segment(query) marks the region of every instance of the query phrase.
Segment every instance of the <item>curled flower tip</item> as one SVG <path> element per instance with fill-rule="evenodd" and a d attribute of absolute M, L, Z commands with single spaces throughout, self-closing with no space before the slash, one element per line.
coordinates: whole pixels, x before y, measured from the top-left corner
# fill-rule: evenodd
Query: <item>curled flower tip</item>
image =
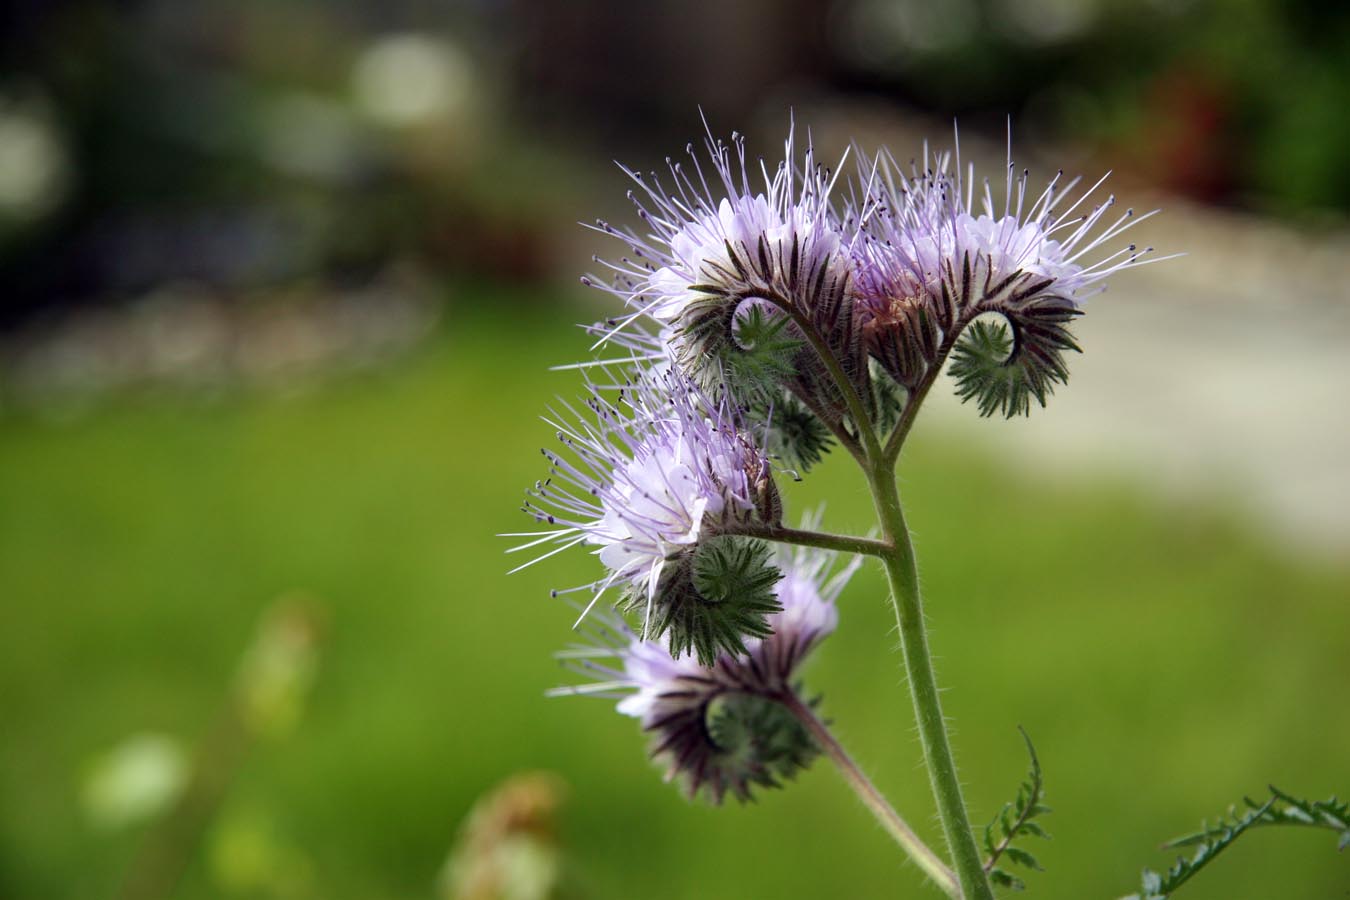
<path fill-rule="evenodd" d="M 524 510 L 549 528 L 519 535 L 530 539 L 515 550 L 545 548 L 530 564 L 579 544 L 592 546 L 607 572 L 595 585 L 583 617 L 610 588 L 618 589 L 620 605 L 636 614 L 644 637 L 669 636 L 677 653 L 694 651 L 710 662 L 719 649 L 741 650 L 743 637 L 766 635 L 765 617 L 777 608 L 771 588 L 777 576 L 753 541 L 731 537 L 749 523 L 775 524 L 781 508 L 767 459 L 741 427 L 740 414 L 726 399 L 714 400 L 674 368 L 643 369 L 632 382 L 592 383 L 587 415 L 568 405 L 547 421 L 555 427 L 565 452 L 543 451 L 551 465 L 548 477 L 529 491 Z"/>
<path fill-rule="evenodd" d="M 868 190 L 849 213 L 864 224 L 865 238 L 856 244 L 854 256 L 859 328 L 868 350 L 898 384 L 910 389 L 932 377 L 933 371 L 955 347 L 953 371 L 961 398 L 976 400 L 982 413 L 1026 414 L 1033 399 L 1044 406 L 1055 385 L 1065 383 L 1068 373 L 1064 352 L 1079 350 L 1067 327 L 1082 311 L 1082 300 L 1103 289 L 1107 278 L 1122 270 L 1157 261 L 1119 238 L 1152 214 L 1117 213 L 1115 196 L 1096 199 L 1106 176 L 1083 192 L 1077 191 L 1078 181 L 1056 173 L 1039 193 L 1032 189 L 1029 169 L 1018 171 L 1010 155 L 1001 198 L 987 179 L 977 192 L 973 165 L 963 170 L 950 154 L 930 155 L 926 150 L 922 161 L 903 168 L 886 152 L 864 166 L 860 176 Z M 974 321 L 987 313 L 1003 321 L 992 323 Z"/>
<path fill-rule="evenodd" d="M 558 689 L 553 694 L 593 694 L 618 698 L 617 711 L 638 719 L 652 738 L 651 754 L 665 765 L 667 779 L 681 782 L 689 796 L 702 794 L 718 804 L 729 794 L 742 802 L 752 799 L 755 788 L 779 787 L 809 765 L 819 750 L 805 728 L 781 702 L 787 697 L 800 697 L 800 668 L 811 652 L 838 624 L 835 600 L 860 561 L 856 558 L 839 568 L 835 552 L 805 549 L 776 555 L 782 574 L 774 588 L 781 609 L 769 618 L 772 634 L 747 641 L 743 652 L 720 652 L 711 665 L 702 665 L 695 656 L 676 657 L 664 643 L 642 640 L 619 618 L 603 613 L 588 620 L 589 643 L 560 654 L 568 666 L 587 681 L 577 686 Z"/>
<path fill-rule="evenodd" d="M 607 288 L 623 300 L 628 310 L 600 339 L 612 339 L 645 323 L 669 335 L 675 359 L 704 386 L 729 385 L 747 402 L 762 395 L 776 397 L 795 380 L 816 388 L 822 366 L 802 329 L 811 329 L 833 352 L 855 359 L 848 241 L 829 199 L 834 182 L 828 170 L 816 165 L 813 147 L 798 157 L 793 130 L 789 131 L 782 160 L 772 167 L 761 161 L 753 177 L 742 138 L 734 137 L 730 144 L 707 137 L 705 159 L 690 148 L 689 161 L 671 161 L 668 180 L 637 178 L 639 189 L 631 194 L 646 233 L 610 231 L 632 248 L 633 255 L 606 266 L 612 271 Z"/>
<path fill-rule="evenodd" d="M 720 652 L 744 652 L 746 639 L 763 638 L 771 633 L 767 617 L 780 609 L 774 588 L 781 575 L 772 563 L 770 547 L 761 541 L 733 535 L 711 535 L 698 542 L 691 550 L 668 560 L 651 597 L 630 588 L 621 605 L 625 611 L 641 613 L 649 604 L 654 610 L 648 633 L 667 637 L 670 650 L 677 657 L 693 653 L 702 665 L 713 665 Z"/>

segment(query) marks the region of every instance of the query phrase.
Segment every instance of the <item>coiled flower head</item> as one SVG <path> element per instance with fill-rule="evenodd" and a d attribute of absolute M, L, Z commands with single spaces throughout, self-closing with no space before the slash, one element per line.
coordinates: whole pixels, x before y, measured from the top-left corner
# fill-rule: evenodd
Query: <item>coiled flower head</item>
<path fill-rule="evenodd" d="M 854 245 L 859 325 L 870 352 L 897 382 L 909 388 L 919 383 L 977 317 L 988 312 L 1002 316 L 1011 332 L 979 321 L 955 347 L 953 370 L 962 399 L 977 399 L 982 413 L 1026 414 L 1032 397 L 1043 406 L 1054 385 L 1068 378 L 1062 352 L 1078 349 L 1067 329 L 1086 297 L 1105 288 L 1104 280 L 1118 271 L 1152 261 L 1152 248 L 1115 247 L 1118 236 L 1155 213 L 1136 216 L 1131 208 L 1116 216 L 1114 195 L 1093 201 L 1106 176 L 1074 199 L 1079 180 L 1056 174 L 1039 194 L 1029 192 L 1030 170 L 1017 172 L 1010 147 L 1002 199 L 987 178 L 977 196 L 973 164 L 963 172 L 958 156 L 925 153 L 907 172 L 886 152 L 861 173 L 868 190 L 857 213 L 868 238 Z"/>
<path fill-rule="evenodd" d="M 712 665 L 702 665 L 692 657 L 675 658 L 662 643 L 642 640 L 617 619 L 592 628 L 592 642 L 559 655 L 591 682 L 555 690 L 554 695 L 596 694 L 618 698 L 617 711 L 636 718 L 652 737 L 651 754 L 665 763 L 667 780 L 680 780 L 691 798 L 701 792 L 717 803 L 729 792 L 742 802 L 751 799 L 753 787 L 778 787 L 812 762 L 817 750 L 809 734 L 782 701 L 800 691 L 794 682 L 807 655 L 837 626 L 835 600 L 860 561 L 856 558 L 841 568 L 834 552 L 815 550 L 778 553 L 777 561 L 784 573 L 775 590 L 782 609 L 770 617 L 771 635 L 747 642 L 744 653 L 719 653 Z"/>
<path fill-rule="evenodd" d="M 689 145 L 689 164 L 668 160 L 670 189 L 653 172 L 649 177 L 624 169 L 640 186 L 629 194 L 647 231 L 620 230 L 602 221 L 595 227 L 627 243 L 631 255 L 605 265 L 612 271 L 609 280 L 590 275 L 582 281 L 602 286 L 621 298 L 628 309 L 600 340 L 635 327 L 649 327 L 669 334 L 677 362 L 705 386 L 730 385 L 746 403 L 765 393 L 779 393 L 805 360 L 808 369 L 818 367 L 805 349 L 800 329 L 806 321 L 828 335 L 841 326 L 851 334 L 852 315 L 847 287 L 851 269 L 844 230 L 831 205 L 832 173 L 817 165 L 810 145 L 799 162 L 794 147 L 794 131 L 790 129 L 782 161 L 771 169 L 762 160 L 753 176 L 742 137 L 733 135 L 730 145 L 708 137 L 706 164 Z"/>

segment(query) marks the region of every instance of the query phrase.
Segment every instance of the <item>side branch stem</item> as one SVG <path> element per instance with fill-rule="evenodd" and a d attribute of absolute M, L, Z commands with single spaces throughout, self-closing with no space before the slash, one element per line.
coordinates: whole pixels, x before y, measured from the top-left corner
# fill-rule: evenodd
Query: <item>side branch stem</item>
<path fill-rule="evenodd" d="M 902 644 L 904 661 L 926 763 L 960 890 L 954 895 L 965 900 L 995 900 L 971 827 L 953 757 L 927 641 L 914 552 L 894 475 L 895 462 L 918 411 L 966 322 L 959 322 L 945 339 L 934 362 L 909 397 L 896 427 L 883 446 L 867 413 L 864 402 L 827 343 L 800 311 L 782 297 L 767 297 L 796 321 L 840 390 L 856 425 L 864 456 L 859 461 L 866 474 L 883 531 L 879 556 L 886 568 Z M 849 770 L 840 767 L 877 817 L 885 823 L 884 808 L 875 807 L 863 785 L 879 798 L 870 782 L 853 783 Z"/>
<path fill-rule="evenodd" d="M 940 373 L 957 339 L 968 323 L 963 317 L 955 323 L 943 341 L 933 362 L 928 368 L 918 385 L 909 393 L 899 419 L 888 437 L 882 454 L 890 469 L 893 469 L 902 447 L 912 427 L 919 410 Z"/>
<path fill-rule="evenodd" d="M 763 293 L 746 296 L 763 296 L 788 315 L 801 330 L 840 391 L 855 425 L 866 460 L 876 460 L 883 450 L 876 434 L 869 424 L 871 420 L 861 396 L 826 341 L 806 315 L 801 312 L 789 299 L 770 290 Z"/>
<path fill-rule="evenodd" d="M 778 542 L 881 557 L 891 550 L 890 544 L 870 538 L 851 535 L 844 535 L 778 526 L 750 525 L 737 530 L 737 534 Z"/>
<path fill-rule="evenodd" d="M 950 897 L 957 898 L 961 896 L 956 876 L 940 857 L 919 838 L 854 761 L 822 720 L 793 693 L 789 692 L 779 699 L 807 729 L 824 752 L 836 766 L 852 790 L 896 842 L 935 883 Z"/>

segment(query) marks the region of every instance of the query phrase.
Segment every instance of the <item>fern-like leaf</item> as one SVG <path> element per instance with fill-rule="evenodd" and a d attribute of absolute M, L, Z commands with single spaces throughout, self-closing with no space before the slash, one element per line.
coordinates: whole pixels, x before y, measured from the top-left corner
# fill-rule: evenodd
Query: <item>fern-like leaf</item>
<path fill-rule="evenodd" d="M 1142 875 L 1140 892 L 1123 900 L 1168 900 L 1176 890 L 1196 875 L 1248 830 L 1268 826 L 1290 826 L 1330 830 L 1338 834 L 1338 851 L 1350 846 L 1350 804 L 1340 801 L 1334 796 L 1324 801 L 1311 801 L 1295 797 L 1270 785 L 1271 797 L 1259 802 L 1248 797 L 1243 798 L 1244 812 L 1238 813 L 1236 805 L 1213 824 L 1203 823 L 1200 831 L 1174 838 L 1163 845 L 1165 849 L 1192 847 L 1197 848 L 1190 858 L 1181 857 L 1163 874 L 1145 868 Z"/>
<path fill-rule="evenodd" d="M 1025 868 L 1041 872 L 1042 868 L 1035 856 L 1023 848 L 1014 845 L 1015 841 L 1030 836 L 1049 839 L 1050 835 L 1034 819 L 1052 810 L 1044 804 L 1044 785 L 1042 772 L 1035 749 L 1027 733 L 1019 727 L 1030 757 L 1030 766 L 1027 778 L 1019 787 L 1015 800 L 1005 805 L 983 831 L 983 841 L 987 857 L 983 867 L 994 884 L 1014 890 L 1023 890 L 1025 885 L 1021 878 L 998 866 L 1001 859 Z"/>

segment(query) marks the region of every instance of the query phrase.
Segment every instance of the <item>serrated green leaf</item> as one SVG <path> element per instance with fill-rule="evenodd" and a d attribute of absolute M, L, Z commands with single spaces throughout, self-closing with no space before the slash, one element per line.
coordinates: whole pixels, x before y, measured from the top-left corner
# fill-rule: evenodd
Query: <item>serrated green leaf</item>
<path fill-rule="evenodd" d="M 995 878 L 994 873 L 1002 871 L 995 864 L 1004 856 L 1014 863 L 1038 871 L 1042 868 L 1034 856 L 1023 848 L 1014 846 L 1014 841 L 1027 836 L 1048 838 L 1048 834 L 1031 819 L 1050 810 L 1041 802 L 1044 788 L 1042 772 L 1034 747 L 1025 731 L 1019 728 L 1025 741 L 1030 759 L 1028 779 L 1020 784 L 1014 801 L 1005 805 L 985 829 L 985 846 L 987 857 L 984 867 L 991 879 Z M 991 837 L 996 824 L 1003 836 L 996 844 Z"/>
<path fill-rule="evenodd" d="M 995 885 L 1007 888 L 1013 891 L 1021 891 L 1025 890 L 1025 883 L 1019 878 L 1004 870 L 995 868 L 988 873 L 990 881 Z"/>
<path fill-rule="evenodd" d="M 1043 870 L 1036 858 L 1029 852 L 1013 846 L 1010 846 L 1005 849 L 1004 853 L 1009 860 L 1025 867 L 1040 871 L 1044 871 Z"/>
<path fill-rule="evenodd" d="M 1025 821 L 1022 826 L 1022 832 L 1046 839 L 1051 839 L 1051 835 L 1047 832 L 1038 824 L 1032 821 Z M 1048 808 L 1042 808 L 1048 811 Z"/>
<path fill-rule="evenodd" d="M 1147 896 L 1152 896 L 1157 894 L 1162 888 L 1162 878 L 1160 874 L 1146 868 L 1143 871 L 1141 881 L 1141 888 Z"/>

